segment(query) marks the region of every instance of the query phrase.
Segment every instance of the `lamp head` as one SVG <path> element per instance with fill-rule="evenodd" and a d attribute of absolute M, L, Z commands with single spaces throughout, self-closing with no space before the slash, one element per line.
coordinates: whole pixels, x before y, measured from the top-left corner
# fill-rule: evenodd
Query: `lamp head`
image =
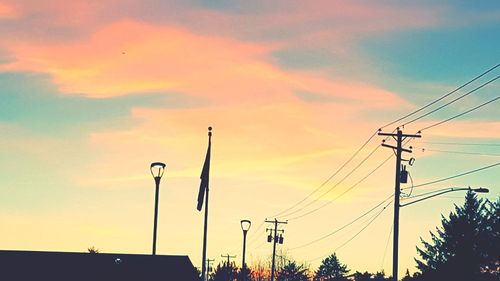
<path fill-rule="evenodd" d="M 474 192 L 479 193 L 489 193 L 489 189 L 481 187 L 481 188 L 472 189 Z"/>
<path fill-rule="evenodd" d="M 240 223 L 241 223 L 241 227 L 244 233 L 245 231 L 245 233 L 250 229 L 251 225 L 251 221 L 249 220 L 241 220 Z"/>
<path fill-rule="evenodd" d="M 166 164 L 159 162 L 155 162 L 151 164 L 150 169 L 151 173 L 154 178 L 159 180 L 162 177 L 166 167 Z"/>

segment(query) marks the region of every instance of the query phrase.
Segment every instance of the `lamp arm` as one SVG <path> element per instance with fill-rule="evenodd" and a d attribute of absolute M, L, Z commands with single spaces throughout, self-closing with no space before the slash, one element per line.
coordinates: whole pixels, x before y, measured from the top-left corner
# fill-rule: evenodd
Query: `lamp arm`
<path fill-rule="evenodd" d="M 400 207 L 404 207 L 421 201 L 434 197 L 447 193 L 452 192 L 459 191 L 472 190 L 469 188 L 450 188 L 450 189 L 434 194 L 431 195 L 414 201 L 404 204 L 400 204 Z"/>

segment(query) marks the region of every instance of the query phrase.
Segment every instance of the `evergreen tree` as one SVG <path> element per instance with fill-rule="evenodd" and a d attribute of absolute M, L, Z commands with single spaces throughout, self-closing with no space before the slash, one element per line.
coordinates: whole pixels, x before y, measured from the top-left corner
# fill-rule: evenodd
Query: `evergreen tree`
<path fill-rule="evenodd" d="M 295 261 L 291 261 L 284 265 L 282 269 L 278 272 L 276 280 L 279 281 L 309 281 L 308 268 L 303 265 L 298 265 Z"/>
<path fill-rule="evenodd" d="M 492 276 L 494 280 L 500 280 L 500 198 L 495 202 L 486 201 L 486 206 L 485 210 L 486 214 L 485 220 L 486 224 L 485 229 L 486 227 L 485 235 L 482 236 L 483 240 L 482 243 L 485 249 L 483 253 L 485 261 L 481 266 L 481 271 L 488 274 Z"/>
<path fill-rule="evenodd" d="M 383 270 L 379 272 L 376 272 L 373 276 L 372 280 L 375 281 L 381 281 L 392 280 L 392 278 L 386 278 L 385 272 Z"/>
<path fill-rule="evenodd" d="M 334 253 L 323 260 L 314 278 L 314 281 L 340 281 L 349 280 L 345 276 L 349 271 L 346 265 L 342 264 L 337 257 L 335 253 Z"/>
<path fill-rule="evenodd" d="M 353 274 L 353 276 L 355 281 L 371 281 L 372 277 L 372 274 L 366 271 L 363 273 L 362 273 L 358 271 Z"/>
<path fill-rule="evenodd" d="M 241 268 L 240 269 L 238 275 L 238 281 L 251 281 L 252 279 L 252 272 L 250 268 L 249 267 L 245 267 L 245 269 Z"/>
<path fill-rule="evenodd" d="M 238 276 L 238 271 L 234 263 L 228 263 L 226 262 L 222 264 L 218 264 L 216 269 L 213 275 L 211 280 L 216 281 L 235 281 Z"/>
<path fill-rule="evenodd" d="M 442 216 L 442 226 L 436 229 L 436 233 L 430 232 L 432 242 L 427 242 L 422 239 L 423 249 L 417 247 L 417 252 L 422 259 L 416 259 L 418 269 L 422 272 L 422 280 L 473 280 L 477 281 L 490 279 L 492 274 L 484 271 L 496 266 L 497 275 L 499 262 L 498 226 L 498 208 L 498 204 L 486 204 L 471 191 L 466 194 L 464 206 L 459 207 L 455 205 L 455 211 L 451 212 L 448 219 Z"/>

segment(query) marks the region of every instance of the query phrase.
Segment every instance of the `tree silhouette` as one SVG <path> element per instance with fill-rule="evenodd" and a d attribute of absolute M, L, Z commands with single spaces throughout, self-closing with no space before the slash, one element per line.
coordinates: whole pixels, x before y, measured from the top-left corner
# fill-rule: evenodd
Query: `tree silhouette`
<path fill-rule="evenodd" d="M 97 254 L 99 253 L 99 249 L 98 249 L 93 246 L 92 246 L 87 249 L 88 253 L 93 254 Z"/>
<path fill-rule="evenodd" d="M 354 279 L 354 281 L 380 281 L 393 280 L 390 278 L 386 278 L 385 275 L 384 271 L 374 273 L 370 273 L 366 271 L 363 273 L 358 271 L 351 275 Z"/>
<path fill-rule="evenodd" d="M 238 270 L 234 264 L 235 263 L 228 263 L 226 262 L 222 264 L 218 264 L 216 269 L 212 277 L 211 277 L 213 281 L 233 281 L 237 279 L 238 275 Z"/>
<path fill-rule="evenodd" d="M 345 276 L 349 271 L 346 265 L 342 264 L 337 257 L 335 253 L 334 253 L 323 260 L 314 278 L 314 281 L 340 281 L 349 280 Z"/>
<path fill-rule="evenodd" d="M 379 281 L 392 280 L 392 278 L 386 278 L 385 272 L 383 270 L 379 272 L 376 272 L 373 276 L 372 280 L 375 281 Z"/>
<path fill-rule="evenodd" d="M 366 271 L 364 273 L 356 271 L 353 275 L 355 281 L 371 281 L 372 279 L 372 274 Z"/>
<path fill-rule="evenodd" d="M 238 281 L 251 281 L 252 279 L 252 271 L 249 267 L 245 267 L 245 269 L 241 268 L 240 269 L 238 273 Z"/>
<path fill-rule="evenodd" d="M 289 261 L 288 263 L 284 265 L 282 269 L 277 273 L 277 277 L 276 280 L 279 281 L 306 281 L 310 280 L 309 278 L 308 269 L 307 267 L 303 265 L 299 265 L 294 261 Z"/>
<path fill-rule="evenodd" d="M 469 191 L 466 195 L 464 205 L 460 207 L 455 205 L 455 211 L 450 213 L 449 218 L 442 217 L 442 226 L 436 229 L 436 233 L 430 232 L 432 241 L 427 242 L 422 239 L 423 249 L 417 247 L 417 252 L 421 259 L 416 259 L 417 267 L 421 272 L 421 280 L 472 280 L 476 281 L 489 280 L 494 276 L 498 277 L 499 267 L 499 257 L 500 251 L 498 221 L 498 201 L 495 205 L 477 198 L 473 192 Z"/>

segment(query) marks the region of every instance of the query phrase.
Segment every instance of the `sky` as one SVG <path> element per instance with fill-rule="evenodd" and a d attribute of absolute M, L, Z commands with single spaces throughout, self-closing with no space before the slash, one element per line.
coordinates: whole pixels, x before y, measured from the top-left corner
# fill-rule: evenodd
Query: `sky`
<path fill-rule="evenodd" d="M 241 219 L 253 221 L 248 235 L 247 264 L 269 260 L 273 245 L 266 242 L 265 219 L 289 220 L 284 229 L 284 243 L 277 248 L 288 256 L 315 269 L 324 257 L 334 252 L 352 270 L 392 273 L 392 205 L 386 200 L 394 191 L 395 157 L 390 149 L 379 147 L 384 137 L 373 135 L 379 128 L 435 100 L 500 63 L 500 4 L 496 1 L 206 1 L 123 0 L 92 1 L 15 1 L 0 1 L 0 189 L 1 249 L 64 251 L 86 251 L 91 245 L 106 253 L 151 253 L 155 185 L 149 171 L 150 163 L 158 161 L 167 163 L 160 189 L 157 254 L 188 255 L 195 266 L 201 266 L 203 227 L 203 213 L 196 210 L 199 178 L 207 147 L 207 126 L 213 126 L 208 237 L 208 257 L 220 262 L 225 254 L 237 255 L 236 262 L 241 263 L 242 242 Z M 497 100 L 460 117 L 422 131 L 421 138 L 410 141 L 414 153 L 402 156 L 417 159 L 408 169 L 412 179 L 403 185 L 405 193 L 419 194 L 450 187 L 489 187 L 490 193 L 478 197 L 497 201 L 500 195 L 498 184 L 499 165 L 469 175 L 411 189 L 411 181 L 415 186 L 498 163 L 500 156 L 500 117 Z M 454 207 L 463 203 L 464 192 L 454 192 L 400 209 L 400 273 L 415 271 L 416 248 Z M 497 80 L 473 90 L 500 75 L 500 66 L 438 103 L 412 116 L 416 118 L 468 92 L 464 97 L 403 127 L 408 135 L 498 97 L 500 85 Z M 383 201 L 379 207 L 346 228 L 312 244 L 301 247 L 344 226 Z M 389 132 L 413 118 L 409 118 L 382 128 Z M 341 167 L 367 140 L 367 144 L 347 165 Z"/>

